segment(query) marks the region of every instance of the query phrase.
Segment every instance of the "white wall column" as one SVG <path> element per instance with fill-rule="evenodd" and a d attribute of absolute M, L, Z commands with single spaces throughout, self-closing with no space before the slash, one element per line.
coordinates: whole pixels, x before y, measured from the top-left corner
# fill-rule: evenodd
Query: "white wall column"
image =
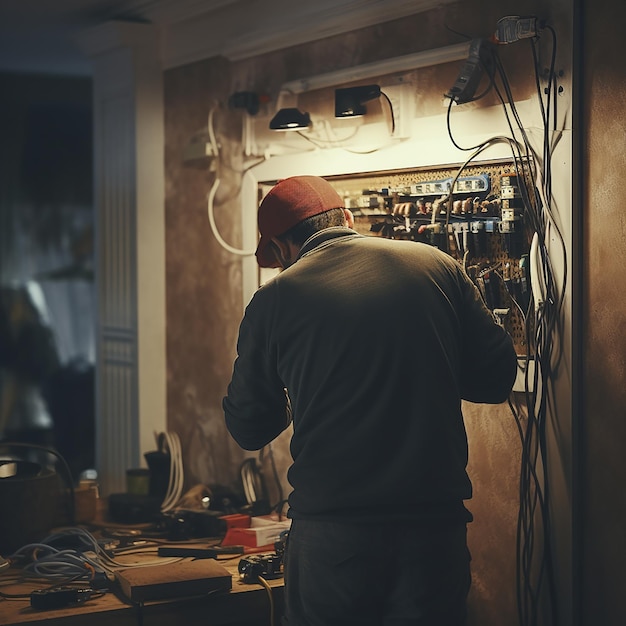
<path fill-rule="evenodd" d="M 96 218 L 96 278 L 97 288 L 96 373 L 96 430 L 97 469 L 104 494 L 125 491 L 125 469 L 145 465 L 142 453 L 155 448 L 154 432 L 164 432 L 166 421 L 164 180 L 163 90 L 156 29 L 148 24 L 110 22 L 83 33 L 81 44 L 94 63 L 94 179 Z"/>

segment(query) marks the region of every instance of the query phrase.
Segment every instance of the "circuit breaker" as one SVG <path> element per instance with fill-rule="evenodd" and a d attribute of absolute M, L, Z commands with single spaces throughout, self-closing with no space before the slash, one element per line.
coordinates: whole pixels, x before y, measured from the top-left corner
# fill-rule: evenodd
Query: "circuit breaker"
<path fill-rule="evenodd" d="M 518 354 L 527 354 L 526 313 L 531 299 L 528 260 L 530 230 L 525 220 L 525 186 L 518 176 L 522 175 L 513 161 L 494 161 L 477 164 L 461 169 L 453 166 L 339 176 L 327 178 L 355 216 L 355 229 L 365 235 L 421 242 L 438 247 L 458 260 L 479 289 L 487 305 L 513 338 Z"/>

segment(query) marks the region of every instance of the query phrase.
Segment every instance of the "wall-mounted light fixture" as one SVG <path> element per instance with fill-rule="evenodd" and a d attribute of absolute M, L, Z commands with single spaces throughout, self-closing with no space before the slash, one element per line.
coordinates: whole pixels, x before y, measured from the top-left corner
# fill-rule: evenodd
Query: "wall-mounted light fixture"
<path fill-rule="evenodd" d="M 380 97 L 381 91 L 379 85 L 366 85 L 354 87 L 335 89 L 335 117 L 339 118 L 361 116 L 366 113 L 366 108 L 364 104 L 366 102 Z"/>
<path fill-rule="evenodd" d="M 303 113 L 297 108 L 294 107 L 290 108 L 283 108 L 279 110 L 270 122 L 269 128 L 272 130 L 281 131 L 298 131 L 308 128 L 311 124 L 310 116 L 309 113 Z"/>
<path fill-rule="evenodd" d="M 313 125 L 309 113 L 303 113 L 297 109 L 297 103 L 298 95 L 307 92 L 362 80 L 370 79 L 395 73 L 401 73 L 467 58 L 469 42 L 434 49 L 427 50 L 399 57 L 394 57 L 358 66 L 354 66 L 319 75 L 294 80 L 283 84 L 279 92 L 277 111 L 269 126 L 270 130 L 289 130 L 300 131 Z M 392 134 L 395 126 L 392 110 Z M 360 107 L 364 109 L 363 104 L 366 100 L 362 100 Z M 381 95 L 386 95 L 381 92 L 370 99 Z M 338 117 L 348 117 L 347 113 Z"/>

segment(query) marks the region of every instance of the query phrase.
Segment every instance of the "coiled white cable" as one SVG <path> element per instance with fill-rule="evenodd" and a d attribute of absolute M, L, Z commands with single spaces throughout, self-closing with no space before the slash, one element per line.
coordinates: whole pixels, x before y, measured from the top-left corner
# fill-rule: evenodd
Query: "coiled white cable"
<path fill-rule="evenodd" d="M 161 511 L 164 512 L 174 509 L 181 497 L 183 492 L 184 482 L 184 472 L 180 439 L 176 433 L 165 432 L 161 434 L 166 447 L 170 455 L 170 474 L 167 492 L 161 505 Z"/>
<path fill-rule="evenodd" d="M 216 193 L 220 184 L 220 180 L 217 175 L 207 196 L 207 211 L 209 223 L 213 234 L 221 247 L 233 254 L 243 256 L 251 256 L 255 254 L 255 249 L 246 250 L 237 248 L 226 242 L 219 232 L 215 221 L 214 212 L 214 205 Z M 213 156 L 217 160 L 219 156 L 219 149 L 220 147 L 215 134 L 214 123 L 214 114 L 219 105 L 216 102 L 209 112 L 207 127 Z"/>
<path fill-rule="evenodd" d="M 207 198 L 207 210 L 210 227 L 216 239 L 221 246 L 232 254 L 243 256 L 251 256 L 255 254 L 255 249 L 240 249 L 230 245 L 223 238 L 219 232 L 214 217 L 214 201 L 216 193 L 220 183 L 220 179 L 216 177 Z"/>

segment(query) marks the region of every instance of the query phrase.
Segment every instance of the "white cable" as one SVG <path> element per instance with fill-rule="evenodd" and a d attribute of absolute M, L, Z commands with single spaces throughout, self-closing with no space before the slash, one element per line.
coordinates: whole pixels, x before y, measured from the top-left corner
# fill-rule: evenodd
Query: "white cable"
<path fill-rule="evenodd" d="M 529 255 L 529 264 L 531 285 L 531 289 L 535 305 L 535 311 L 539 310 L 545 301 L 546 293 L 546 288 L 543 273 L 544 265 L 542 261 L 539 240 L 539 234 L 535 232 L 532 239 Z"/>
<path fill-rule="evenodd" d="M 170 455 L 170 474 L 167 492 L 161 505 L 161 511 L 165 512 L 173 509 L 182 496 L 184 483 L 184 475 L 182 457 L 182 451 L 179 436 L 175 433 L 164 432 L 163 436 Z"/>
<path fill-rule="evenodd" d="M 138 562 L 123 562 L 112 558 L 91 533 L 82 527 L 69 527 L 61 529 L 37 543 L 26 544 L 20 548 L 11 556 L 18 560 L 25 558 L 31 560 L 21 566 L 24 570 L 34 575 L 52 580 L 71 578 L 76 579 L 90 577 L 89 565 L 98 573 L 103 573 L 107 578 L 111 579 L 117 569 L 144 567 L 178 562 L 182 560 L 179 556 L 166 559 L 162 557 L 151 560 L 142 560 Z M 83 544 L 76 549 L 67 549 L 61 550 L 49 544 L 67 536 L 80 539 Z M 145 548 L 137 551 L 146 552 Z"/>
<path fill-rule="evenodd" d="M 166 438 L 170 452 L 171 457 L 170 466 L 170 482 L 168 490 L 168 494 L 162 506 L 162 510 L 169 510 L 175 507 L 176 504 L 182 495 L 184 476 L 182 464 L 182 453 L 179 436 L 174 433 L 166 433 Z"/>
<path fill-rule="evenodd" d="M 210 226 L 213 233 L 219 244 L 228 251 L 234 254 L 244 256 L 250 256 L 254 254 L 256 250 L 244 250 L 236 248 L 227 243 L 221 236 L 217 228 L 214 217 L 214 201 L 216 193 L 220 183 L 220 179 L 216 177 L 207 198 L 207 209 Z M 209 112 L 207 127 L 213 155 L 216 160 L 219 156 L 219 146 L 216 138 L 213 121 L 214 113 L 219 104 L 216 102 Z"/>
<path fill-rule="evenodd" d="M 207 207 L 209 222 L 213 233 L 219 244 L 225 249 L 233 254 L 244 256 L 250 256 L 255 254 L 255 249 L 245 250 L 233 247 L 224 240 L 218 232 L 214 217 L 214 199 L 221 180 L 216 177 L 209 193 L 207 201 L 208 205 Z"/>
<path fill-rule="evenodd" d="M 218 103 L 216 102 L 209 112 L 208 121 L 207 125 L 209 137 L 212 148 L 213 156 L 217 157 L 219 153 L 219 146 L 217 142 L 215 133 L 214 128 L 213 120 L 214 112 L 218 106 Z"/>

